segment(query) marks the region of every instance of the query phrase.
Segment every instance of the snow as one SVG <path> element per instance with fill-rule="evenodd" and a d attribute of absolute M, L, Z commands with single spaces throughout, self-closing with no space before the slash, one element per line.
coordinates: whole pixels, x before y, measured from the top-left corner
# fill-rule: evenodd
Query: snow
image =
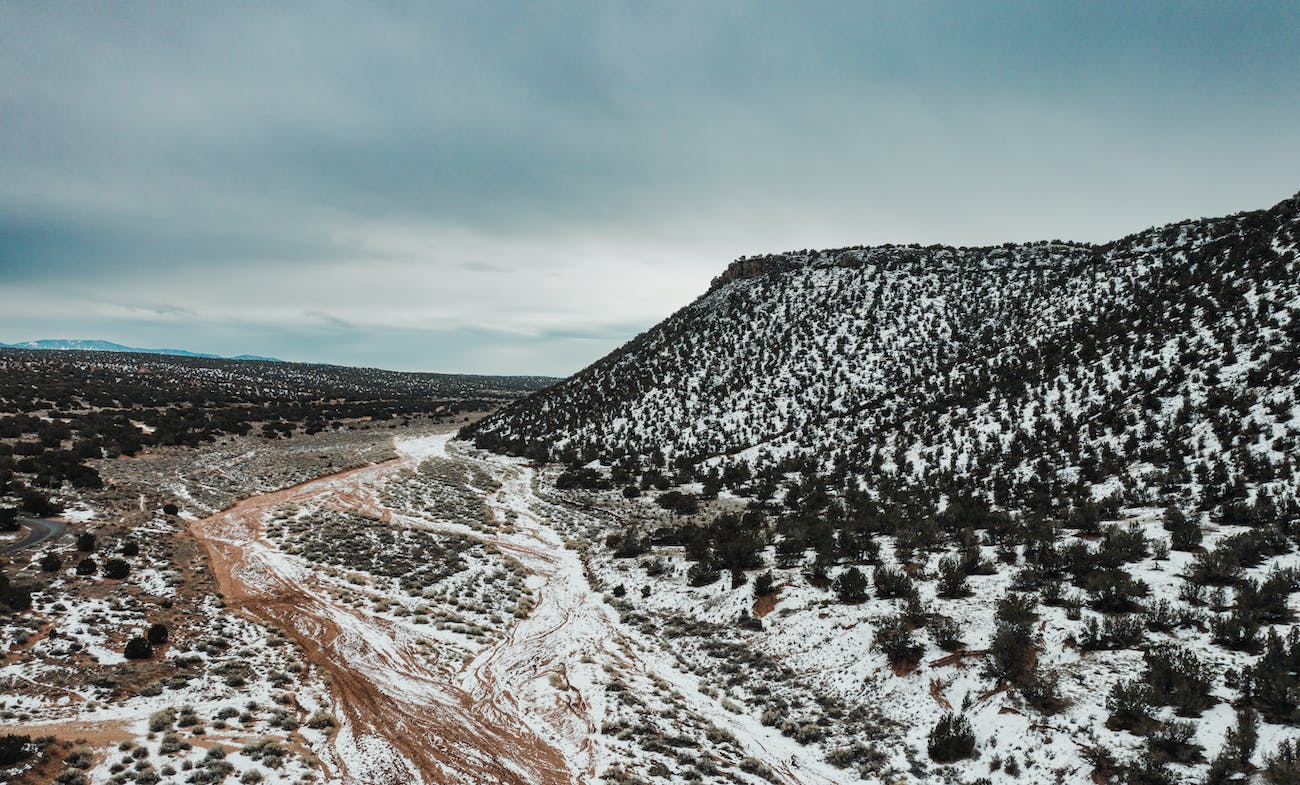
<path fill-rule="evenodd" d="M 70 522 L 81 523 L 85 523 L 95 519 L 97 516 L 96 512 L 88 506 L 81 504 L 64 510 L 59 517 Z"/>
<path fill-rule="evenodd" d="M 430 459 L 444 459 L 448 457 L 447 448 L 447 443 L 455 437 L 454 432 L 434 435 L 395 438 L 394 445 L 397 452 L 402 456 L 417 463 Z"/>

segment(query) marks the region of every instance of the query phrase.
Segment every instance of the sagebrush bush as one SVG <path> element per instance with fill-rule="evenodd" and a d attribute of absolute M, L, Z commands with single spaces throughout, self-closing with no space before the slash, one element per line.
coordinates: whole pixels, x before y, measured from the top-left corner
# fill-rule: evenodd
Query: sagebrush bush
<path fill-rule="evenodd" d="M 1171 644 L 1162 644 L 1151 649 L 1144 655 L 1147 667 L 1145 680 L 1151 687 L 1152 698 L 1157 704 L 1173 706 L 1180 715 L 1195 716 L 1214 703 L 1211 694 L 1214 677 L 1212 668 L 1192 652 Z"/>
<path fill-rule="evenodd" d="M 127 643 L 124 649 L 124 656 L 128 659 L 138 660 L 141 659 L 149 659 L 152 655 L 152 647 L 148 640 L 142 637 L 132 637 Z"/>
<path fill-rule="evenodd" d="M 1142 732 L 1151 724 L 1152 699 L 1150 686 L 1144 682 L 1136 680 L 1129 681 L 1121 680 L 1114 684 L 1106 700 L 1106 707 L 1110 714 L 1108 725 L 1118 730 L 1124 730 Z"/>
<path fill-rule="evenodd" d="M 971 757 L 974 753 L 976 741 L 975 735 L 970 723 L 963 715 L 946 713 L 936 724 L 929 734 L 927 745 L 928 754 L 932 760 L 942 763 L 951 762 Z"/>
<path fill-rule="evenodd" d="M 1289 740 L 1284 740 L 1273 753 L 1266 756 L 1262 773 L 1264 780 L 1271 785 L 1293 785 L 1300 782 L 1300 746 Z"/>

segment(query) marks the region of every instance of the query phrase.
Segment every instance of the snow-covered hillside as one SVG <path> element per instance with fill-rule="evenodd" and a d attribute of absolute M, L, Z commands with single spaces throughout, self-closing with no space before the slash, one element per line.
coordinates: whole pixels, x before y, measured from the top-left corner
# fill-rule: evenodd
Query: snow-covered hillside
<path fill-rule="evenodd" d="M 1300 581 L 1297 449 L 1300 445 L 1300 195 L 1267 210 L 1173 224 L 1098 246 L 1055 242 L 990 248 L 889 247 L 810 251 L 738 260 L 695 302 L 585 371 L 461 431 L 482 447 L 566 464 L 550 475 L 556 496 L 605 517 L 570 535 L 586 549 L 592 581 L 608 586 L 625 619 L 666 640 L 686 668 L 711 675 L 723 697 L 843 769 L 843 781 L 961 782 L 1300 783 L 1300 635 L 1293 610 Z"/>
<path fill-rule="evenodd" d="M 481 447 L 567 461 L 605 460 L 638 474 L 663 468 L 674 479 L 704 479 L 711 471 L 746 464 L 717 476 L 723 485 L 751 494 L 801 471 L 804 483 L 848 496 L 859 490 L 885 504 L 920 498 L 933 510 L 944 495 L 971 494 L 1005 507 L 1060 513 L 1084 499 L 1118 493 L 1123 502 L 1155 504 L 1171 497 L 1204 510 L 1257 500 L 1261 488 L 1279 503 L 1294 504 L 1300 424 L 1300 200 L 1298 196 L 1267 210 L 1169 225 L 1101 246 L 1049 243 L 988 248 L 886 247 L 795 253 L 738 261 L 697 301 L 573 378 L 521 401 L 466 430 Z"/>

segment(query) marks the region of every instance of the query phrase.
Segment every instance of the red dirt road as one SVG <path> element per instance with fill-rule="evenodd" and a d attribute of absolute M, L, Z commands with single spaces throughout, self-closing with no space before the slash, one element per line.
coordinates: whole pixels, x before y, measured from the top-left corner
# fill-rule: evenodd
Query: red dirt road
<path fill-rule="evenodd" d="M 242 501 L 230 509 L 192 524 L 191 533 L 208 548 L 216 581 L 232 609 L 278 629 L 301 647 L 311 663 L 330 676 L 332 693 L 342 717 L 331 754 L 321 757 L 330 774 L 350 782 L 403 785 L 416 780 L 433 783 L 569 783 L 573 781 L 564 755 L 538 737 L 527 724 L 501 714 L 494 703 L 481 701 L 457 686 L 456 669 L 420 649 L 410 631 L 333 598 L 316 583 L 311 572 L 286 559 L 262 534 L 262 515 L 280 504 L 374 496 L 364 492 L 404 465 L 400 460 L 348 471 Z"/>

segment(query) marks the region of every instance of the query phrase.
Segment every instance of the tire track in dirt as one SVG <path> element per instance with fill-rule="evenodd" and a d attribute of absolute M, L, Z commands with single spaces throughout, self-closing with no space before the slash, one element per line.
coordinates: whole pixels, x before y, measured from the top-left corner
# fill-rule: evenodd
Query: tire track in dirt
<path fill-rule="evenodd" d="M 348 782 L 402 785 L 416 780 L 431 783 L 471 783 L 566 784 L 572 781 L 564 755 L 495 704 L 486 705 L 457 686 L 446 669 L 416 647 L 417 637 L 409 630 L 331 597 L 314 579 L 311 571 L 288 559 L 262 535 L 262 517 L 279 504 L 319 501 L 373 487 L 406 463 L 400 459 L 320 478 L 294 487 L 245 499 L 227 510 L 192 524 L 189 531 L 207 548 L 216 580 L 231 609 L 280 630 L 303 649 L 308 660 L 331 677 L 331 689 L 342 717 L 330 755 L 322 756 L 331 777 Z"/>
<path fill-rule="evenodd" d="M 487 532 L 390 509 L 381 500 L 385 478 L 419 464 L 417 455 L 330 475 L 283 490 L 252 497 L 189 527 L 208 550 L 217 582 L 232 609 L 278 629 L 301 647 L 309 661 L 331 677 L 331 690 L 341 717 L 340 729 L 321 758 L 332 780 L 383 785 L 412 782 L 565 785 L 599 782 L 602 701 L 571 681 L 571 667 L 581 662 L 600 663 L 653 680 L 681 681 L 648 643 L 621 625 L 616 614 L 589 585 L 578 553 L 567 549 L 546 518 L 552 504 L 533 493 L 534 470 L 506 461 L 440 452 L 436 457 L 479 466 L 503 484 L 484 499 L 501 522 L 512 511 L 512 525 Z M 311 503 L 368 514 L 386 523 L 471 537 L 519 560 L 535 588 L 537 603 L 527 617 L 514 623 L 468 663 L 439 661 L 418 647 L 419 633 L 332 597 L 308 566 L 283 554 L 263 535 L 262 518 L 278 505 Z M 836 781 L 788 762 L 766 744 L 759 734 L 742 734 L 745 749 L 768 764 L 778 781 L 787 785 L 820 785 Z M 692 709 L 738 731 L 738 721 L 698 694 L 688 694 Z"/>
<path fill-rule="evenodd" d="M 497 546 L 517 557 L 531 574 L 545 576 L 542 600 L 534 614 L 511 631 L 510 641 L 477 658 L 468 669 L 483 684 L 498 689 L 547 671 L 562 673 L 567 680 L 567 664 L 588 657 L 611 664 L 623 672 L 638 672 L 651 681 L 681 682 L 681 677 L 662 658 L 650 655 L 655 649 L 619 622 L 618 616 L 589 585 L 578 553 L 566 549 L 560 536 L 546 521 L 546 509 L 556 503 L 541 499 L 534 491 L 532 469 L 477 460 L 485 470 L 495 469 L 502 487 L 488 497 L 489 506 L 504 520 L 506 511 L 514 511 L 516 535 L 493 539 Z M 556 716 L 545 700 L 531 706 L 531 714 L 548 716 L 552 723 L 551 738 L 580 739 L 576 749 L 593 764 L 589 772 L 595 778 L 595 733 L 600 724 L 579 690 L 572 690 L 578 701 L 561 704 L 567 715 Z M 769 747 L 761 733 L 741 733 L 745 750 L 768 766 L 776 781 L 785 785 L 834 785 L 840 779 L 820 765 L 815 768 L 789 760 Z M 736 718 L 699 693 L 684 688 L 683 697 L 700 716 L 713 718 L 720 726 L 736 728 Z M 563 610 L 563 619 L 545 611 L 552 607 Z M 548 652 L 540 661 L 532 651 Z"/>

